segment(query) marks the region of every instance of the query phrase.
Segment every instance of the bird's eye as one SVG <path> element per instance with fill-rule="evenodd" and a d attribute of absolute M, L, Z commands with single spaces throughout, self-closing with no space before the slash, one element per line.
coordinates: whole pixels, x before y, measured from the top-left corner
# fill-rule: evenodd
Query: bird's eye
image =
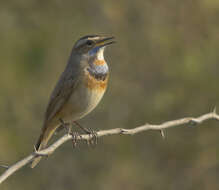
<path fill-rule="evenodd" d="M 85 43 L 89 46 L 93 45 L 93 41 L 89 40 Z"/>

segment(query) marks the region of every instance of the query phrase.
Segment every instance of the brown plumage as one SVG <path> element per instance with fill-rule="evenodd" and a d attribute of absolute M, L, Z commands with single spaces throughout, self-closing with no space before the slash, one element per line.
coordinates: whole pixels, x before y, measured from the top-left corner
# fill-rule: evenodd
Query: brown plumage
<path fill-rule="evenodd" d="M 91 36 L 86 36 L 78 40 L 73 48 L 72 52 L 67 65 L 52 93 L 46 111 L 45 115 L 44 122 L 41 134 L 35 146 L 37 151 L 41 150 L 45 148 L 49 140 L 60 125 L 60 119 L 64 120 L 64 122 L 71 122 L 80 119 L 86 115 L 95 108 L 101 99 L 105 91 L 107 86 L 108 76 L 108 68 L 102 54 L 105 46 L 113 43 L 113 41 L 108 41 L 114 38 L 110 37 L 107 37 L 95 35 Z M 38 162 L 40 161 L 41 157 L 38 157 L 33 160 L 31 167 L 35 167 Z M 97 66 L 94 62 L 98 63 Z"/>

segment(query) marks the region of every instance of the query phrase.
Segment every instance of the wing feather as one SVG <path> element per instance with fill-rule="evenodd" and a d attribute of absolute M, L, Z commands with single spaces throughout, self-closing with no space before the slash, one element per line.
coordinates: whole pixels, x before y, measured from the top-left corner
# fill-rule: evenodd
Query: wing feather
<path fill-rule="evenodd" d="M 46 123 L 48 122 L 55 117 L 55 116 L 62 108 L 68 100 L 72 93 L 74 93 L 74 89 L 76 88 L 78 82 L 79 76 L 79 74 L 75 72 L 70 72 L 72 71 L 65 69 L 68 71 L 66 72 L 64 71 L 61 76 L 51 95 L 46 111 L 45 115 L 45 119 L 44 123 Z"/>

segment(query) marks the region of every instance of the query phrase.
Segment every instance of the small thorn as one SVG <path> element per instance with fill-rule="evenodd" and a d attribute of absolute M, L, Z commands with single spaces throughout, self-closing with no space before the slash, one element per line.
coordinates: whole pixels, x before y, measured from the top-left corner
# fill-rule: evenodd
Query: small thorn
<path fill-rule="evenodd" d="M 166 138 L 164 132 L 164 130 L 160 130 L 161 135 L 164 140 Z"/>
<path fill-rule="evenodd" d="M 189 126 L 195 126 L 201 122 L 195 119 L 191 119 L 189 122 Z"/>
<path fill-rule="evenodd" d="M 7 169 L 10 167 L 7 165 L 0 165 L 0 167 Z"/>
<path fill-rule="evenodd" d="M 213 112 L 215 115 L 217 110 L 216 109 L 216 105 L 213 110 Z"/>
<path fill-rule="evenodd" d="M 34 144 L 34 152 L 36 153 L 37 152 L 36 147 Z"/>
<path fill-rule="evenodd" d="M 90 145 L 90 140 L 88 139 L 87 138 L 86 142 L 89 147 Z"/>

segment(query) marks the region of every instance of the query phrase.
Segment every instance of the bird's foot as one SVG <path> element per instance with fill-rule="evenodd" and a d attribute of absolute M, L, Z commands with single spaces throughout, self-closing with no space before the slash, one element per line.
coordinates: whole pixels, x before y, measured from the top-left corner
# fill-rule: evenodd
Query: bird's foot
<path fill-rule="evenodd" d="M 97 145 L 98 141 L 98 136 L 96 131 L 90 128 L 86 129 L 87 130 L 87 134 L 91 137 L 87 140 L 87 144 L 90 145 Z"/>
<path fill-rule="evenodd" d="M 81 136 L 78 132 L 74 132 L 72 131 L 72 127 L 69 123 L 65 123 L 62 119 L 60 119 L 60 123 L 61 123 L 60 127 L 57 129 L 60 130 L 58 129 L 62 130 L 63 128 L 66 129 L 67 133 L 72 136 L 72 145 L 74 149 L 77 145 L 77 141 L 78 143 L 79 138 L 81 138 Z"/>
<path fill-rule="evenodd" d="M 77 145 L 78 141 L 81 137 L 81 136 L 78 132 L 74 132 L 70 131 L 69 133 L 72 137 L 72 145 L 74 149 Z"/>
<path fill-rule="evenodd" d="M 97 132 L 90 128 L 85 128 L 82 126 L 76 121 L 73 122 L 82 130 L 87 134 L 91 136 L 90 137 L 87 141 L 87 144 L 90 145 L 97 145 L 98 141 L 98 137 Z"/>
<path fill-rule="evenodd" d="M 68 132 L 66 133 L 71 133 L 72 132 L 71 125 L 70 124 L 63 121 L 64 120 L 60 118 L 59 120 L 61 124 L 60 125 L 56 130 L 58 132 L 59 132 L 63 129 L 64 129 Z"/>

